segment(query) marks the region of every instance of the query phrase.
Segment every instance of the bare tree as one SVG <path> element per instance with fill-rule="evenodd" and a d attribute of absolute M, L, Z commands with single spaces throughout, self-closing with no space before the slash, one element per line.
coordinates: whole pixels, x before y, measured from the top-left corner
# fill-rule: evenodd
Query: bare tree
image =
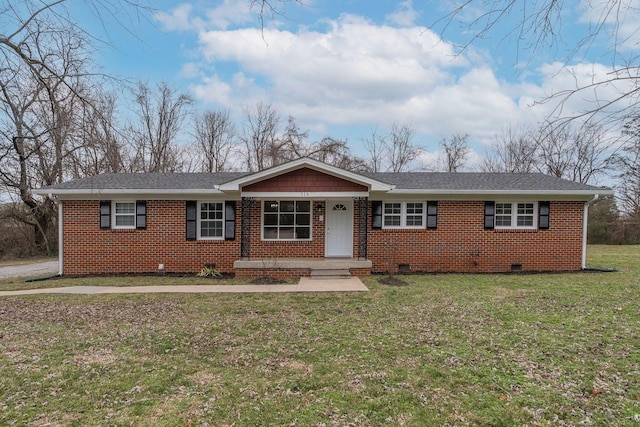
<path fill-rule="evenodd" d="M 640 117 L 636 117 L 625 125 L 623 133 L 627 140 L 620 155 L 616 159 L 621 171 L 618 176 L 619 182 L 617 193 L 621 208 L 627 215 L 640 219 Z"/>
<path fill-rule="evenodd" d="M 225 111 L 206 111 L 196 116 L 194 123 L 194 135 L 198 156 L 201 160 L 201 164 L 198 169 L 203 172 L 216 172 L 228 170 L 230 166 L 231 155 L 235 147 L 236 141 L 236 131 L 234 123 L 230 120 L 230 114 L 228 110 Z"/>
<path fill-rule="evenodd" d="M 308 157 L 313 149 L 309 144 L 307 140 L 308 136 L 308 132 L 302 131 L 296 122 L 294 117 L 288 116 L 287 123 L 283 135 L 278 139 L 278 143 L 272 144 L 272 150 L 269 154 L 272 164 L 277 164 L 303 157 Z"/>
<path fill-rule="evenodd" d="M 51 249 L 50 234 L 55 240 L 56 234 L 51 232 L 56 218 L 56 204 L 47 197 L 34 196 L 30 189 L 57 183 L 83 173 L 77 163 L 85 146 L 81 131 L 82 117 L 88 108 L 94 80 L 99 76 L 92 72 L 89 59 L 92 49 L 89 43 L 99 41 L 78 24 L 79 20 L 72 19 L 65 6 L 65 0 L 25 0 L 16 2 L 4 2 L 0 7 L 0 102 L 0 185 L 11 194 L 16 196 L 26 205 L 27 210 L 15 209 L 17 219 L 34 227 L 36 244 L 40 248 Z M 145 13 L 134 0 L 118 0 L 96 1 L 89 0 L 88 5 L 97 15 L 109 15 L 118 23 L 126 6 Z"/>
<path fill-rule="evenodd" d="M 391 127 L 389 135 L 385 140 L 390 163 L 389 168 L 391 172 L 401 172 L 407 170 L 420 153 L 420 148 L 414 142 L 415 130 L 408 124 L 401 124 L 395 121 Z"/>
<path fill-rule="evenodd" d="M 448 172 L 457 172 L 465 166 L 466 158 L 471 151 L 468 145 L 469 134 L 455 133 L 449 137 L 443 138 L 440 142 L 440 147 L 444 155 L 442 161 L 444 165 L 444 170 Z"/>
<path fill-rule="evenodd" d="M 393 122 L 387 134 L 379 135 L 377 129 L 373 131 L 371 137 L 364 139 L 365 147 L 369 155 L 367 159 L 369 170 L 376 172 L 383 171 L 398 172 L 407 171 L 420 153 L 420 147 L 414 143 L 415 131 L 409 124 L 402 124 L 398 122 Z"/>
<path fill-rule="evenodd" d="M 526 172 L 528 173 L 536 170 L 536 157 L 537 147 L 529 131 L 525 130 L 518 132 L 509 127 L 495 135 L 493 143 L 482 163 L 481 170 L 485 172 L 506 172 L 513 173 Z"/>
<path fill-rule="evenodd" d="M 369 170 L 364 165 L 363 161 L 352 154 L 346 141 L 328 137 L 323 138 L 319 141 L 308 143 L 308 132 L 302 131 L 295 121 L 295 117 L 289 116 L 286 127 L 283 134 L 273 146 L 277 147 L 277 151 L 271 152 L 269 154 L 272 164 L 276 164 L 297 159 L 303 157 L 307 157 L 348 170 L 354 170 L 358 171 Z"/>
<path fill-rule="evenodd" d="M 376 128 L 372 132 L 370 137 L 363 138 L 365 149 L 368 154 L 367 161 L 368 167 L 371 172 L 382 172 L 384 169 L 384 165 L 386 153 L 384 137 L 379 136 Z"/>
<path fill-rule="evenodd" d="M 33 19 L 22 23 L 21 27 L 9 36 L 0 36 L 0 185 L 17 195 L 27 206 L 31 216 L 20 216 L 20 220 L 34 226 L 37 247 L 50 250 L 49 231 L 55 220 L 55 204 L 47 197 L 42 198 L 32 194 L 31 188 L 60 183 L 66 176 L 66 168 L 73 159 L 73 154 L 82 147 L 83 141 L 78 135 L 80 116 L 87 93 L 87 47 L 83 35 L 70 29 L 52 27 L 49 22 Z M 14 46 L 13 38 L 20 39 L 19 45 Z M 25 51 L 29 54 L 27 59 L 23 58 Z"/>
<path fill-rule="evenodd" d="M 306 156 L 343 169 L 358 172 L 370 171 L 370 169 L 365 161 L 352 153 L 346 141 L 336 139 L 329 137 L 325 137 L 320 141 L 313 144 L 309 147 Z"/>
<path fill-rule="evenodd" d="M 273 105 L 262 102 L 258 102 L 253 108 L 245 106 L 243 110 L 245 119 L 244 132 L 241 138 L 245 147 L 245 151 L 246 165 L 249 171 L 257 171 L 265 169 L 274 165 L 274 160 L 277 161 L 278 157 L 280 142 L 278 136 L 278 132 L 280 124 L 280 117 L 277 110 Z"/>
<path fill-rule="evenodd" d="M 150 172 L 173 172 L 181 169 L 180 149 L 177 144 L 176 139 L 188 113 L 188 108 L 192 103 L 191 97 L 185 94 L 181 94 L 167 83 L 163 81 L 153 89 L 147 84 L 139 82 L 135 96 L 138 121 L 130 125 L 128 130 L 134 149 L 133 156 L 130 164 L 133 171 Z"/>
<path fill-rule="evenodd" d="M 84 143 L 73 153 L 72 160 L 67 170 L 71 178 L 75 178 L 102 173 L 115 173 L 123 171 L 129 168 L 124 163 L 122 143 L 120 141 L 120 133 L 117 128 L 116 107 L 116 96 L 110 93 L 97 93 L 90 96 L 91 102 L 83 104 L 82 119 L 80 125 L 79 136 Z"/>
<path fill-rule="evenodd" d="M 520 61 L 520 55 L 526 52 L 532 58 L 542 49 L 547 53 L 554 51 L 558 54 L 556 60 L 566 66 L 581 61 L 596 45 L 609 52 L 611 71 L 603 78 L 595 77 L 583 83 L 576 81 L 576 86 L 559 91 L 541 101 L 558 100 L 559 104 L 550 115 L 555 124 L 562 125 L 578 118 L 586 121 L 596 119 L 611 125 L 624 123 L 634 115 L 640 105 L 640 57 L 636 48 L 638 10 L 634 3 L 624 0 L 604 0 L 600 2 L 584 2 L 585 9 L 577 8 L 581 16 L 576 20 L 588 18 L 590 24 L 580 26 L 585 29 L 576 42 L 576 32 L 574 27 L 568 32 L 570 40 L 564 40 L 564 23 L 568 20 L 567 9 L 562 1 L 552 0 L 467 0 L 453 6 L 447 14 L 436 21 L 432 26 L 444 36 L 451 31 L 455 31 L 457 37 L 461 33 L 469 37 L 460 45 L 460 51 L 464 51 L 476 41 L 494 36 L 516 42 L 516 61 Z M 565 113 L 564 104 L 573 99 L 591 99 L 590 106 L 581 111 Z M 565 41 L 572 49 L 565 49 Z"/>
<path fill-rule="evenodd" d="M 606 138 L 606 134 L 601 126 L 585 123 L 578 128 L 571 126 L 555 127 L 545 124 L 536 132 L 529 132 L 537 147 L 538 169 L 544 173 L 582 183 L 589 183 L 598 177 L 606 174 L 611 165 L 615 152 L 614 144 Z"/>

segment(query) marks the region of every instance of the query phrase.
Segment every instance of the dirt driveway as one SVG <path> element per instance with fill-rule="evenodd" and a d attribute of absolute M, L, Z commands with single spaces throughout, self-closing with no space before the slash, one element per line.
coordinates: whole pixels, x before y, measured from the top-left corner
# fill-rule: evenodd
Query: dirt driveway
<path fill-rule="evenodd" d="M 0 267 L 0 279 L 5 279 L 19 277 L 29 277 L 50 276 L 56 274 L 58 271 L 58 260 L 54 261 L 36 262 L 34 263 Z"/>

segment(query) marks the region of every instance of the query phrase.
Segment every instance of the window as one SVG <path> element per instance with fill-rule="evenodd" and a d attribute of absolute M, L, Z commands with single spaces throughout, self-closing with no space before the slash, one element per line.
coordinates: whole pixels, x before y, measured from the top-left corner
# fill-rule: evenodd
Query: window
<path fill-rule="evenodd" d="M 424 228 L 425 220 L 425 210 L 423 202 L 385 202 L 383 208 L 383 228 Z"/>
<path fill-rule="evenodd" d="M 185 203 L 185 238 L 188 241 L 205 240 L 235 240 L 235 234 L 236 201 L 203 201 L 187 200 Z"/>
<path fill-rule="evenodd" d="M 115 201 L 113 209 L 114 214 L 113 217 L 113 228 L 136 228 L 136 202 L 132 201 L 128 201 L 124 202 Z"/>
<path fill-rule="evenodd" d="M 512 223 L 512 203 L 496 203 L 495 208 L 495 227 L 511 227 Z"/>
<path fill-rule="evenodd" d="M 402 203 L 384 203 L 384 212 L 383 216 L 384 218 L 383 223 L 385 227 L 401 227 L 402 211 Z"/>
<path fill-rule="evenodd" d="M 202 239 L 222 239 L 224 236 L 224 202 L 200 202 L 198 205 L 199 212 L 198 217 L 198 236 Z"/>
<path fill-rule="evenodd" d="M 423 219 L 424 213 L 423 203 L 406 203 L 406 227 L 422 227 L 423 223 Z"/>
<path fill-rule="evenodd" d="M 280 200 L 263 201 L 263 240 L 311 240 L 311 201 L 306 201 Z"/>
<path fill-rule="evenodd" d="M 143 200 L 133 201 L 121 201 L 101 200 L 99 204 L 100 208 L 99 213 L 99 220 L 100 228 L 105 230 L 110 229 L 146 229 L 147 225 L 147 202 Z"/>
<path fill-rule="evenodd" d="M 537 203 L 531 202 L 495 202 L 495 228 L 533 228 L 537 227 L 536 220 Z"/>

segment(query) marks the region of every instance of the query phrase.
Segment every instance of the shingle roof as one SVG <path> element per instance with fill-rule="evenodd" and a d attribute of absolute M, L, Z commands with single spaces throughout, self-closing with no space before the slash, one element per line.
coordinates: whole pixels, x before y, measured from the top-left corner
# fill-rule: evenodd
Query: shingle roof
<path fill-rule="evenodd" d="M 599 190 L 599 188 L 539 173 L 461 173 L 427 172 L 387 173 L 363 173 L 362 175 L 394 185 L 399 189 L 469 191 L 488 191 L 492 190 L 515 191 L 580 191 Z"/>
<path fill-rule="evenodd" d="M 63 190 L 106 189 L 121 190 L 125 189 L 156 190 L 168 189 L 177 190 L 211 189 L 215 186 L 248 174 L 248 172 L 217 172 L 215 173 L 111 173 L 92 176 L 57 184 L 46 188 L 48 190 Z"/>
<path fill-rule="evenodd" d="M 405 172 L 401 173 L 361 173 L 363 176 L 395 186 L 395 190 L 419 190 L 443 192 L 470 192 L 497 191 L 516 192 L 520 191 L 565 192 L 603 192 L 602 188 L 578 183 L 538 173 L 529 174 L 523 173 L 452 173 L 430 172 Z M 70 192 L 86 190 L 152 190 L 156 192 L 164 190 L 205 190 L 250 174 L 249 172 L 220 172 L 216 173 L 137 173 L 103 174 L 70 181 L 41 189 L 39 192 Z"/>

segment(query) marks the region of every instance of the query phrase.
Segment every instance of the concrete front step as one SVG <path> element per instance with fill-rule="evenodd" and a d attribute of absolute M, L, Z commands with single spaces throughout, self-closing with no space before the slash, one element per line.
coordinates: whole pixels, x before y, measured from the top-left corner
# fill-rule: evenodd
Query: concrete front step
<path fill-rule="evenodd" d="M 347 279 L 351 277 L 350 271 L 347 269 L 311 269 L 310 274 L 311 279 Z"/>

